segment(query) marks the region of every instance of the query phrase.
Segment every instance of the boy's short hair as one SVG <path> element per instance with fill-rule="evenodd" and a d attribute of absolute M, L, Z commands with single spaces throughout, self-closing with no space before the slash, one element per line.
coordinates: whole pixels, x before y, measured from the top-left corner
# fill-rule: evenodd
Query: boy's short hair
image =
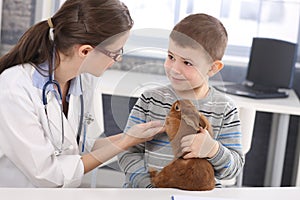
<path fill-rule="evenodd" d="M 192 14 L 186 17 L 176 24 L 171 33 L 170 38 L 179 45 L 183 47 L 189 46 L 194 48 L 199 45 L 202 46 L 213 60 L 221 60 L 224 54 L 227 45 L 228 37 L 227 32 L 225 28 L 221 22 L 216 18 L 206 14 L 201 13 L 197 14 Z M 183 39 L 182 35 L 187 36 L 190 40 Z"/>

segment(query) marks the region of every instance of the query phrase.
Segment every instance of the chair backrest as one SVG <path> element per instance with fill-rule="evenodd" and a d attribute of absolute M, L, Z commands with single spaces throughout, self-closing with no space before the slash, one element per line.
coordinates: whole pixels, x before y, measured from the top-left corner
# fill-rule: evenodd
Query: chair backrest
<path fill-rule="evenodd" d="M 255 120 L 256 111 L 250 107 L 249 108 L 243 107 L 239 107 L 239 112 L 241 124 L 242 134 L 242 145 L 243 153 L 246 154 L 250 150 L 252 141 L 253 132 Z"/>
<path fill-rule="evenodd" d="M 256 113 L 254 109 L 250 108 L 240 107 L 239 109 L 240 117 L 242 132 L 242 143 L 243 153 L 246 154 L 250 150 L 252 141 L 253 132 L 255 119 L 255 115 Z"/>
<path fill-rule="evenodd" d="M 242 150 L 244 154 L 247 154 L 249 151 L 251 147 L 253 132 L 255 120 L 256 111 L 250 107 L 239 107 L 239 115 L 241 123 L 242 139 Z M 231 187 L 233 186 L 242 187 L 242 181 L 243 171 L 235 178 L 234 178 L 227 180 L 221 180 L 221 184 L 226 187 Z"/>

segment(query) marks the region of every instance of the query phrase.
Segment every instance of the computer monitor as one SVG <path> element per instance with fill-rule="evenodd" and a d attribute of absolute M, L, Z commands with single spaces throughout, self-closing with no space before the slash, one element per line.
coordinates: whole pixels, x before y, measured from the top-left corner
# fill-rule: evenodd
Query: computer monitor
<path fill-rule="evenodd" d="M 266 38 L 257 38 L 256 36 L 253 40 L 251 49 L 249 63 L 246 78 L 246 80 L 251 82 L 254 86 L 263 87 L 269 87 L 274 89 L 283 88 L 291 88 L 293 80 L 296 58 L 297 44 L 281 40 Z"/>

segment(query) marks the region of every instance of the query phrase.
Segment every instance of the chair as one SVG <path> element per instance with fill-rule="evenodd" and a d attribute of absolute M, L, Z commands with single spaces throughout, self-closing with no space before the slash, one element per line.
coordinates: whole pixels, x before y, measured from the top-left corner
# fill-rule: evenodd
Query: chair
<path fill-rule="evenodd" d="M 241 124 L 242 138 L 242 150 L 245 156 L 248 153 L 251 147 L 253 131 L 254 127 L 256 111 L 250 107 L 239 107 L 239 112 Z M 242 187 L 243 170 L 242 170 L 239 175 L 235 178 L 227 180 L 221 180 L 222 185 L 224 185 L 226 187 L 230 187 L 234 186 L 238 187 Z"/>

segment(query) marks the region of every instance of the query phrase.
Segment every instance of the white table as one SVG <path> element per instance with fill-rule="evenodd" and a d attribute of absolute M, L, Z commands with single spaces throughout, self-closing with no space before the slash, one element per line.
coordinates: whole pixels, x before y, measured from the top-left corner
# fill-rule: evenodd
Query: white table
<path fill-rule="evenodd" d="M 264 99 L 260 100 L 230 95 L 229 96 L 234 99 L 238 107 L 243 107 L 251 109 L 255 112 L 257 111 L 273 113 L 273 117 L 270 138 L 270 142 L 268 156 L 265 180 L 264 186 L 280 186 L 284 162 L 284 158 L 287 138 L 288 134 L 289 121 L 290 115 L 295 115 L 300 116 L 300 103 L 296 93 L 292 90 L 287 90 L 289 97 L 282 99 Z M 168 81 L 166 77 L 162 75 L 158 75 L 124 71 L 114 70 L 107 70 L 99 81 L 97 89 L 99 93 L 130 97 L 138 97 L 146 89 L 155 87 L 160 85 L 164 85 L 168 83 Z M 102 118 L 97 120 L 99 123 L 103 122 L 103 115 Z M 300 173 L 298 173 L 297 180 L 300 180 Z M 254 119 L 251 120 L 254 124 Z M 255 118 L 255 115 L 252 116 Z M 98 109 L 102 108 L 95 108 Z"/>
<path fill-rule="evenodd" d="M 200 200 L 207 196 L 212 200 L 216 199 L 233 200 L 235 199 L 240 200 L 245 200 L 262 199 L 266 200 L 270 199 L 274 200 L 291 199 L 299 199 L 300 195 L 300 188 L 294 187 L 273 187 L 271 188 L 267 187 L 259 188 L 231 188 L 215 189 L 211 191 L 186 191 L 174 189 L 120 189 L 112 188 L 80 189 L 82 188 L 66 189 L 62 188 L 52 189 L 48 188 L 44 189 L 28 189 L 24 188 L 20 189 L 16 188 L 0 188 L 0 195 L 1 199 L 18 200 L 90 200 L 99 200 L 103 199 L 108 200 L 171 200 L 171 195 L 183 195 L 187 197 L 192 197 Z M 184 200 L 189 200 L 188 198 Z"/>

